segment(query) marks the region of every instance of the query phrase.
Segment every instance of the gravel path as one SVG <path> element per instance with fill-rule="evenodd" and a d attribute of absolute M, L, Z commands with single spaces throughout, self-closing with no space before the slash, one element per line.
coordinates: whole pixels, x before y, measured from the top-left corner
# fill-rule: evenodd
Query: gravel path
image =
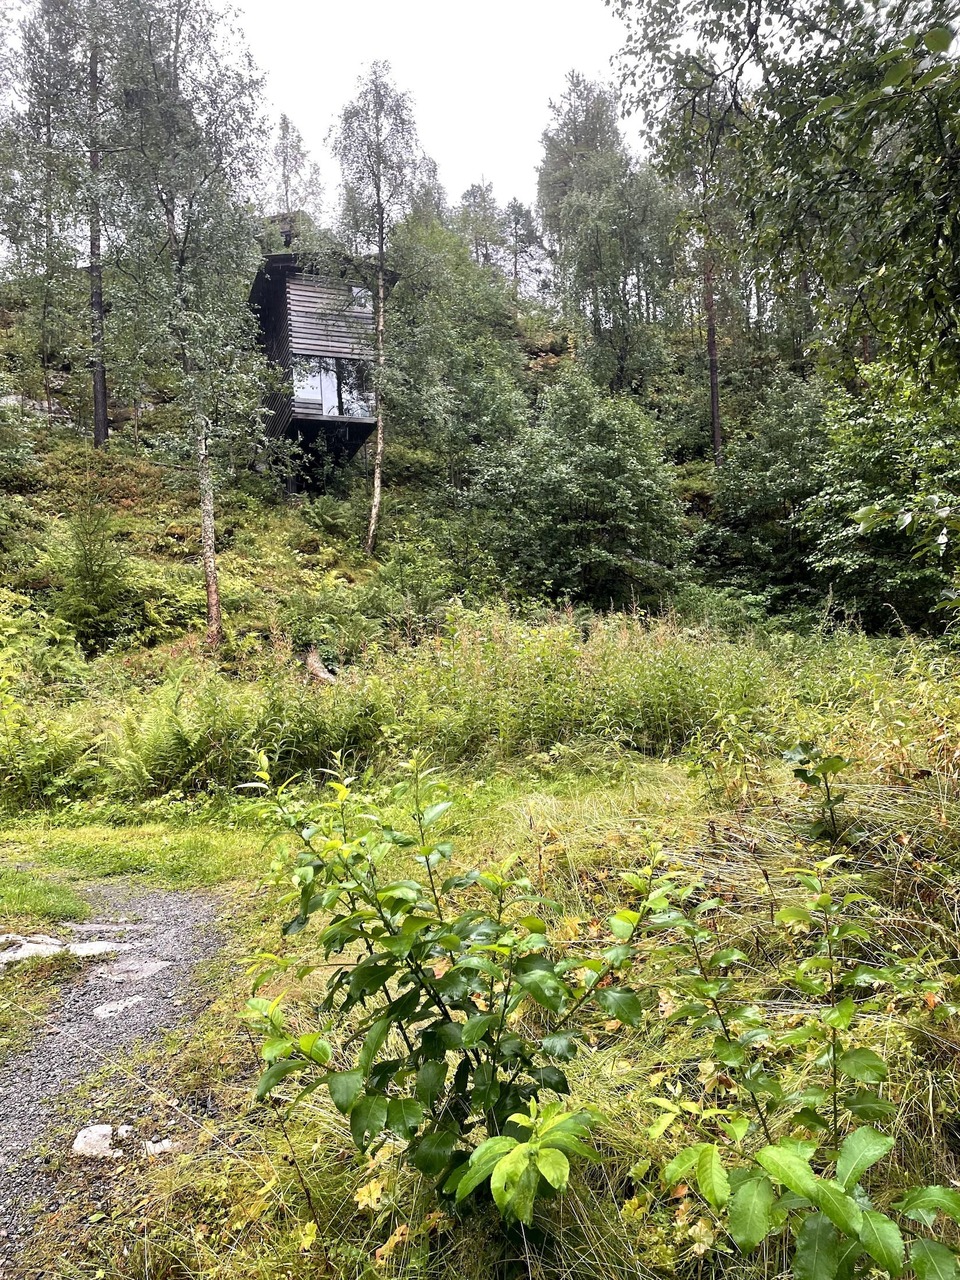
<path fill-rule="evenodd" d="M 118 881 L 107 886 L 101 882 L 87 891 L 97 917 L 81 925 L 62 926 L 55 936 L 65 943 L 109 942 L 116 950 L 87 961 L 80 978 L 62 987 L 59 998 L 41 1026 L 35 1028 L 29 1047 L 0 1066 L 0 1278 L 17 1277 L 19 1242 L 29 1233 L 31 1212 L 54 1207 L 57 1158 L 49 1161 L 33 1149 L 52 1133 L 57 1107 L 81 1081 L 119 1059 L 133 1044 L 175 1027 L 196 1004 L 188 985 L 197 963 L 216 953 L 220 940 L 214 924 L 219 904 L 208 896 L 185 892 L 148 890 Z M 85 1125 L 110 1120 L 114 1117 L 91 1114 Z M 64 1157 L 73 1138 L 72 1133 L 62 1142 Z"/>

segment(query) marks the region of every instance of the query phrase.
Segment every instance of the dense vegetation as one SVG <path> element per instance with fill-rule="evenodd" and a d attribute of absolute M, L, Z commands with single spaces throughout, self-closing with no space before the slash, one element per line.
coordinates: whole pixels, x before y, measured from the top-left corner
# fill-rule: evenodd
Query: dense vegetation
<path fill-rule="evenodd" d="M 331 217 L 295 124 L 263 116 L 260 76 L 216 8 L 157 0 L 37 0 L 5 35 L 0 152 L 0 914 L 6 924 L 49 927 L 89 913 L 85 882 L 112 875 L 221 894 L 229 929 L 208 1008 L 164 1045 L 92 1083 L 184 1133 L 176 1159 L 105 1171 L 92 1192 L 75 1165 L 62 1170 L 63 1208 L 39 1222 L 33 1262 L 59 1275 L 144 1280 L 401 1276 L 456 1280 L 718 1275 L 838 1280 L 880 1275 L 956 1280 L 960 1245 L 957 935 L 960 674 L 953 636 L 958 449 L 956 218 L 960 84 L 949 14 L 936 3 L 743 5 L 616 0 L 628 30 L 616 85 L 568 76 L 544 134 L 535 208 L 478 184 L 451 202 L 418 142 L 413 101 L 374 63 L 331 132 L 344 182 Z M 258 347 L 247 299 L 254 272 L 287 231 L 304 261 L 351 263 L 375 300 L 377 432 L 353 463 L 305 471 L 297 442 L 273 439 L 261 403 L 276 377 Z M 44 961 L 0 976 L 0 1055 L 13 1055 L 76 966 Z M 643 154 L 625 142 L 623 112 L 643 113 Z"/>

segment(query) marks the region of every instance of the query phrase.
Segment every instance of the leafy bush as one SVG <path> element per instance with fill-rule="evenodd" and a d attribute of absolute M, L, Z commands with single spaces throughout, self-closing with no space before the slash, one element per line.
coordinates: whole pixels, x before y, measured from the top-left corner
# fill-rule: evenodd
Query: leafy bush
<path fill-rule="evenodd" d="M 488 512 L 488 542 L 505 581 L 515 593 L 585 601 L 601 608 L 656 602 L 669 592 L 678 558 L 680 531 L 679 508 L 654 430 L 634 401 L 626 397 L 605 397 L 582 372 L 572 367 L 545 393 L 535 421 L 486 462 L 478 478 L 474 500 Z"/>
<path fill-rule="evenodd" d="M 589 1110 L 569 1111 L 561 1101 L 538 1105 L 544 1090 L 562 1097 L 570 1091 L 561 1064 L 577 1054 L 580 1010 L 591 1004 L 619 1022 L 634 1024 L 642 1009 L 635 994 L 613 981 L 631 957 L 628 946 L 550 956 L 545 921 L 534 913 L 546 903 L 527 878 L 506 866 L 458 874 L 450 868 L 451 844 L 435 834 L 451 804 L 432 772 L 413 760 L 410 780 L 394 793 L 412 802 L 413 831 L 399 832 L 358 807 L 346 781 L 333 782 L 331 798 L 321 806 L 288 805 L 280 794 L 279 816 L 304 842 L 292 876 L 298 910 L 283 930 L 289 938 L 305 928 L 315 913 L 323 912 L 322 947 L 327 958 L 362 948 L 361 961 L 345 960 L 327 980 L 321 1010 L 336 1017 L 363 1010 L 354 1039 L 363 1042 L 355 1063 L 327 1071 L 334 1051 L 321 1034 L 288 1035 L 278 1003 L 254 998 L 248 1007 L 253 1020 L 267 1031 L 263 1054 L 269 1064 L 257 1089 L 261 1099 L 294 1073 L 312 1075 L 306 1090 L 325 1084 L 337 1109 L 349 1116 L 353 1140 L 362 1151 L 388 1132 L 408 1143 L 405 1158 L 457 1203 L 486 1183 L 504 1217 L 530 1224 L 537 1196 L 566 1190 L 570 1156 L 592 1156 L 584 1141 L 592 1121 Z M 393 879 L 390 862 L 399 850 L 406 850 L 425 871 L 423 881 Z M 541 1033 L 520 1031 L 519 1014 L 528 1008 L 550 1020 Z M 258 978 L 260 984 L 277 972 L 273 962 Z M 280 860 L 277 877 L 289 881 L 289 868 Z M 301 976 L 311 969 L 291 961 Z"/>
<path fill-rule="evenodd" d="M 955 398 L 925 399 L 911 382 L 881 365 L 866 370 L 867 390 L 863 398 L 836 392 L 827 406 L 825 450 L 818 466 L 818 485 L 797 519 L 797 530 L 811 545 L 806 559 L 822 594 L 830 590 L 839 603 L 858 613 L 870 630 L 898 628 L 901 621 L 912 627 L 929 627 L 933 611 L 950 581 L 937 546 L 916 548 L 893 528 L 881 527 L 867 537 L 858 527 L 855 514 L 869 504 L 896 510 L 913 504 L 917 493 L 955 494 L 960 491 L 960 471 L 957 461 L 960 438 L 960 402 Z"/>
<path fill-rule="evenodd" d="M 8 404 L 0 404 L 0 489 L 6 494 L 25 492 L 35 485 L 39 474 L 36 456 L 29 432 L 30 422 L 18 407 Z M 4 387 L 0 381 L 0 391 Z"/>
<path fill-rule="evenodd" d="M 276 858 L 273 877 L 296 912 L 285 925 L 286 955 L 266 957 L 254 990 L 279 977 L 287 988 L 323 973 L 319 1000 L 312 988 L 297 1012 L 255 994 L 247 1011 L 263 1033 L 261 1099 L 297 1077 L 296 1102 L 325 1087 L 362 1152 L 390 1142 L 396 1160 L 422 1172 L 447 1202 L 488 1193 L 505 1219 L 531 1225 L 536 1208 L 568 1188 L 571 1157 L 597 1157 L 584 1140 L 601 1115 L 563 1100 L 571 1091 L 566 1072 L 585 1046 L 630 1028 L 661 1036 L 665 1025 L 683 1037 L 689 1055 L 675 1087 L 656 1093 L 664 1075 L 651 1079 L 649 1151 L 671 1150 L 668 1160 L 640 1159 L 628 1172 L 635 1194 L 621 1208 L 624 1220 L 674 1216 L 677 1198 L 704 1215 L 690 1229 L 695 1254 L 767 1251 L 777 1268 L 811 1280 L 836 1280 L 842 1259 L 897 1278 L 908 1263 L 920 1279 L 960 1275 L 955 1253 L 944 1241 L 937 1214 L 960 1225 L 960 1196 L 948 1186 L 890 1187 L 902 1100 L 886 1087 L 893 1066 L 911 1050 L 885 1019 L 918 1006 L 934 1024 L 955 1018 L 950 967 L 905 947 L 898 920 L 892 930 L 839 861 L 863 836 L 832 782 L 850 763 L 807 744 L 788 753 L 813 814 L 792 813 L 789 846 L 814 860 L 813 869 L 764 878 L 773 902 L 761 935 L 694 873 L 670 866 L 662 851 L 618 877 L 624 901 L 608 916 L 574 932 L 559 903 L 542 896 L 518 866 L 448 869 L 454 852 L 443 830 L 451 803 L 441 782 L 415 758 L 390 800 L 411 806 L 411 827 L 400 831 L 339 779 L 324 803 L 289 803 L 282 790 L 264 814 L 301 841 L 301 853 Z M 292 943 L 320 915 L 323 966 Z M 875 1200 L 881 1163 L 886 1162 L 882 1209 Z M 756 981 L 761 959 L 774 976 Z"/>

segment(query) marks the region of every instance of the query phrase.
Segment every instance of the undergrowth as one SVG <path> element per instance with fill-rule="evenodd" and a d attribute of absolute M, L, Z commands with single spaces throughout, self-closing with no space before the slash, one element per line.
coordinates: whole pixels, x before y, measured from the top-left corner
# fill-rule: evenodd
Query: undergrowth
<path fill-rule="evenodd" d="M 0 685 L 0 801 L 10 809 L 57 808 L 75 800 L 142 804 L 159 797 L 229 796 L 253 777 L 261 751 L 278 780 L 324 772 L 342 754 L 356 770 L 388 768 L 397 755 L 421 749 L 443 764 L 487 772 L 497 764 L 583 748 L 661 756 L 687 752 L 728 801 L 747 798 L 765 785 L 764 772 L 791 741 L 829 737 L 835 748 L 865 762 L 874 777 L 910 779 L 927 771 L 953 778 L 960 759 L 952 730 L 960 711 L 955 678 L 958 659 L 949 651 L 921 641 L 881 642 L 846 632 L 806 640 L 788 635 L 729 638 L 712 631 L 619 616 L 584 620 L 560 614 L 538 623 L 524 622 L 497 608 L 479 613 L 452 608 L 444 624 L 432 633 L 371 652 L 363 666 L 344 668 L 333 682 L 317 684 L 284 641 L 249 655 L 230 672 L 180 657 L 148 679 L 101 687 L 93 663 L 59 686 L 56 698 L 36 693 L 30 659 L 14 660 Z"/>
<path fill-rule="evenodd" d="M 705 1201 L 692 1177 L 665 1187 L 659 1176 L 674 1156 L 746 1099 L 733 1068 L 717 1057 L 689 1016 L 679 1018 L 670 970 L 652 976 L 652 1002 L 636 1030 L 595 1017 L 583 1029 L 578 1056 L 564 1064 L 572 1105 L 589 1103 L 601 1116 L 592 1132 L 599 1162 L 575 1164 L 566 1194 L 538 1206 L 531 1227 L 505 1235 L 493 1205 L 458 1211 L 435 1200 L 431 1181 L 403 1159 L 407 1140 L 389 1135 L 364 1153 L 356 1150 L 348 1122 L 323 1088 L 312 1092 L 295 1110 L 252 1102 L 253 1084 L 265 1064 L 237 1015 L 249 988 L 238 966 L 218 1002 L 173 1054 L 156 1061 L 159 1117 L 187 1110 L 193 1119 L 176 1121 L 186 1147 L 179 1157 L 146 1168 L 117 1182 L 96 1222 L 66 1218 L 43 1233 L 49 1247 L 72 1230 L 64 1275 L 149 1280 L 336 1277 L 471 1280 L 536 1275 L 554 1280 L 690 1275 L 774 1277 L 790 1262 L 784 1241 L 743 1255 L 726 1235 L 725 1212 Z M 654 861 L 679 882 L 702 884 L 699 901 L 712 900 L 710 928 L 748 957 L 743 992 L 777 1034 L 789 1037 L 806 1023 L 819 998 L 796 987 L 793 972 L 813 938 L 774 917 L 804 903 L 792 867 L 809 864 L 818 842 L 810 833 L 823 814 L 822 799 L 774 769 L 768 791 L 751 802 L 722 807 L 704 782 L 701 750 L 690 773 L 654 762 L 586 777 L 581 769 L 538 758 L 467 784 L 463 803 L 451 812 L 455 868 L 513 857 L 515 872 L 551 898 L 550 937 L 558 948 L 585 937 L 602 946 L 611 913 L 623 908 L 624 878 Z M 885 1214 L 910 1186 L 952 1187 L 959 1178 L 960 1084 L 956 1064 L 960 1041 L 953 957 L 960 907 L 956 889 L 958 802 L 948 775 L 882 782 L 861 765 L 859 779 L 843 785 L 836 861 L 829 871 L 836 892 L 865 895 L 849 912 L 870 931 L 871 952 L 916 972 L 896 989 L 865 989 L 857 1041 L 883 1060 L 887 1078 L 872 1088 L 894 1111 L 869 1126 L 893 1139 L 891 1153 L 869 1184 L 870 1200 Z M 292 1028 L 316 1031 L 326 971 L 309 933 L 281 940 L 279 911 L 266 899 L 246 935 L 247 954 L 263 946 L 284 959 L 322 965 L 295 991 L 290 970 L 258 994 L 287 995 Z M 823 1069 L 800 1048 L 765 1050 L 788 1091 L 817 1085 Z M 364 1013 L 357 1009 L 325 1029 L 335 1055 L 348 1054 Z M 522 1033 L 543 1035 L 548 1011 L 534 1008 L 520 1016 Z M 405 803 L 391 809 L 388 789 L 374 787 L 391 826 L 399 826 Z M 955 1244 L 955 1231 L 941 1215 L 934 1239 Z M 410 864 L 398 847 L 392 874 L 406 876 Z"/>

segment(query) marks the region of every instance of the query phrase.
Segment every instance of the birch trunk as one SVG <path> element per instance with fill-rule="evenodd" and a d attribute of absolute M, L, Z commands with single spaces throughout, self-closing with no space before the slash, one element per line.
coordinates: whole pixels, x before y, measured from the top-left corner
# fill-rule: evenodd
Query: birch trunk
<path fill-rule="evenodd" d="M 209 456 L 207 423 L 203 421 L 197 430 L 197 456 L 201 519 L 201 544 L 207 606 L 206 644 L 212 648 L 219 647 L 224 641 L 216 556 L 213 482 Z"/>
<path fill-rule="evenodd" d="M 104 318 L 100 196 L 99 189 L 101 158 L 99 143 L 99 50 L 94 42 L 90 48 L 89 69 L 89 168 L 90 190 L 89 217 L 89 250 L 91 361 L 93 404 L 93 443 L 96 448 L 104 447 L 108 438 L 108 413 L 106 375 L 104 355 Z"/>
<path fill-rule="evenodd" d="M 367 555 L 372 555 L 376 547 L 382 499 L 382 475 L 385 444 L 385 429 L 380 388 L 385 364 L 384 322 L 385 294 L 384 266 L 382 260 L 378 267 L 376 328 L 377 360 L 379 374 L 376 395 L 376 430 L 373 475 L 373 488 L 370 519 L 366 544 Z"/>
<path fill-rule="evenodd" d="M 720 412 L 715 292 L 714 285 L 714 266 L 712 258 L 708 257 L 704 267 L 704 304 L 709 374 L 710 414 L 712 444 L 715 463 L 719 466 L 723 460 L 723 436 Z"/>

